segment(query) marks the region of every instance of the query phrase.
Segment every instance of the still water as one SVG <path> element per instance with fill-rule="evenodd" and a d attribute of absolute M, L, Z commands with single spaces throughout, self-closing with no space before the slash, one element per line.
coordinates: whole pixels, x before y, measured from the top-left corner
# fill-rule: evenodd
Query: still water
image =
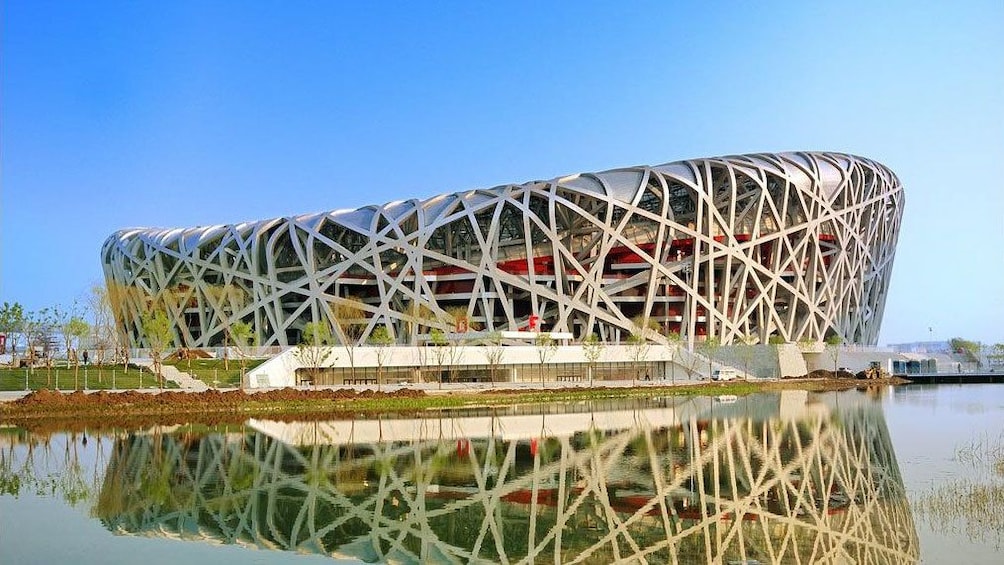
<path fill-rule="evenodd" d="M 37 433 L 10 427 L 0 432 L 0 563 L 498 563 L 986 563 L 1000 560 L 1003 464 L 996 463 L 1004 436 L 1004 385 L 914 386 L 821 394 L 792 391 L 737 397 L 658 398 L 645 401 L 586 403 L 433 413 L 424 418 L 306 422 L 255 420 L 227 428 L 179 427 L 116 433 Z M 983 492 L 960 513 L 945 507 L 945 503 Z M 997 518 L 982 507 L 997 500 Z"/>

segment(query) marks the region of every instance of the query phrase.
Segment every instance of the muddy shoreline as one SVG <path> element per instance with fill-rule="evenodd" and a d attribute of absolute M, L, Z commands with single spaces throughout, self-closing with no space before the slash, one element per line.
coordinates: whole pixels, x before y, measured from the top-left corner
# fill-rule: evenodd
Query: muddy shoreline
<path fill-rule="evenodd" d="M 64 393 L 47 390 L 35 391 L 17 400 L 0 403 L 0 425 L 14 426 L 32 431 L 61 431 L 140 428 L 159 425 L 200 425 L 211 426 L 244 423 L 249 417 L 286 421 L 316 421 L 360 417 L 398 416 L 440 409 L 485 408 L 538 403 L 626 398 L 731 394 L 744 395 L 759 392 L 796 389 L 819 392 L 898 385 L 907 382 L 900 379 L 861 380 L 857 379 L 819 378 L 762 382 L 696 383 L 631 387 L 583 387 L 515 389 L 469 389 L 447 392 L 407 388 L 382 392 L 344 388 L 312 389 L 276 389 L 256 392 L 228 391 L 181 392 L 172 390 L 154 393 L 132 391 L 114 392 L 101 391 Z"/>

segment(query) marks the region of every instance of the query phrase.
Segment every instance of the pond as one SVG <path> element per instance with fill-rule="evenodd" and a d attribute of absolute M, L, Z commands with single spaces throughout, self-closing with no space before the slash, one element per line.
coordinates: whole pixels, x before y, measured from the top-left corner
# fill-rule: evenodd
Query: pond
<path fill-rule="evenodd" d="M 1004 498 L 1004 385 L 912 385 L 837 393 L 777 392 L 738 397 L 672 397 L 628 401 L 516 406 L 511 408 L 432 412 L 425 417 L 309 422 L 256 420 L 225 428 L 196 425 L 102 433 L 44 433 L 14 428 L 0 429 L 0 562 L 5 563 L 286 563 L 573 563 L 777 563 L 850 562 L 893 563 L 994 562 L 1000 549 Z"/>

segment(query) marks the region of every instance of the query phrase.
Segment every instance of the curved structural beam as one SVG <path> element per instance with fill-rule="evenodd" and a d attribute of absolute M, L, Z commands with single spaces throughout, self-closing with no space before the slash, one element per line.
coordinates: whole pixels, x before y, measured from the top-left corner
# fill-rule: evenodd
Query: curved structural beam
<path fill-rule="evenodd" d="M 450 329 L 458 315 L 485 331 L 525 329 L 533 315 L 548 329 L 616 341 L 642 324 L 677 333 L 690 343 L 712 336 L 726 344 L 741 339 L 764 342 L 775 335 L 787 341 L 818 340 L 835 334 L 847 342 L 876 344 L 905 200 L 899 181 L 889 169 L 871 160 L 839 153 L 800 152 L 709 158 L 583 174 L 341 211 L 193 229 L 130 229 L 117 232 L 103 244 L 102 259 L 118 321 L 137 345 L 144 345 L 140 318 L 152 308 L 164 308 L 173 320 L 177 344 L 197 347 L 223 344 L 226 327 L 239 320 L 253 324 L 261 345 L 297 344 L 307 322 L 331 322 L 340 341 L 365 341 L 376 326 L 385 324 L 397 343 L 415 343 L 432 328 Z M 340 307 L 359 303 L 355 321 L 361 331 L 343 332 L 338 322 Z"/>

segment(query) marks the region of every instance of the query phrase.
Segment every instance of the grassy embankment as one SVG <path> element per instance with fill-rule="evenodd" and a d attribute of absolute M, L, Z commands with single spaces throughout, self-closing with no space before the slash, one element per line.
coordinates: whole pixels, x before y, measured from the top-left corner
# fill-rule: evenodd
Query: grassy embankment
<path fill-rule="evenodd" d="M 122 390 L 157 387 L 157 379 L 149 370 L 133 365 L 125 366 L 120 364 L 114 365 L 92 365 L 66 368 L 65 365 L 50 368 L 38 367 L 33 369 L 0 367 L 0 391 L 16 391 L 49 389 L 69 391 L 78 390 Z M 167 381 L 164 388 L 177 388 L 176 384 Z"/>

